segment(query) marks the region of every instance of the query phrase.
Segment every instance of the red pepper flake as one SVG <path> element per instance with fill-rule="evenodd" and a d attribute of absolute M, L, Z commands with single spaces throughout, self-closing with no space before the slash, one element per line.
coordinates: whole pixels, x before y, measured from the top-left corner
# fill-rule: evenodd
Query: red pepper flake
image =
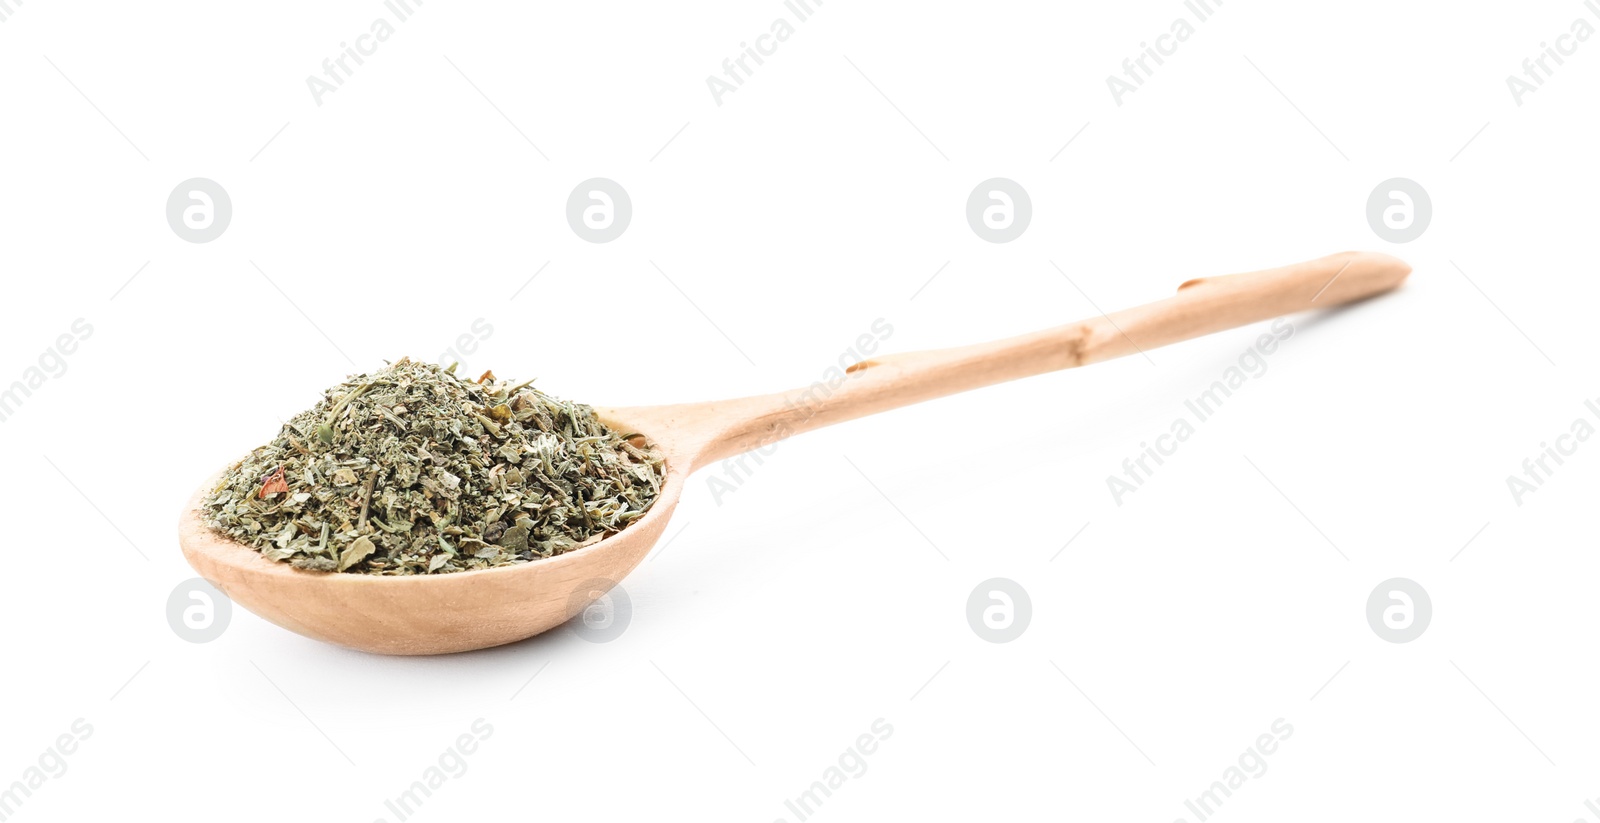
<path fill-rule="evenodd" d="M 258 497 L 263 499 L 273 493 L 287 493 L 289 488 L 284 475 L 284 468 L 280 465 L 275 472 L 265 478 Z"/>

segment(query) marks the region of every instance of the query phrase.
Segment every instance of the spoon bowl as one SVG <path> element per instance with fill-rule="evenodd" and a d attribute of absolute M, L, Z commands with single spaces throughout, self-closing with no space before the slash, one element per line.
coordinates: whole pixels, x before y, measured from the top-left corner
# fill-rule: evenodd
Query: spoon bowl
<path fill-rule="evenodd" d="M 689 476 L 700 467 L 816 428 L 979 387 L 1137 353 L 1179 341 L 1307 309 L 1333 307 L 1397 288 L 1412 269 L 1386 253 L 1345 252 L 1281 268 L 1185 281 L 1168 299 L 1064 326 L 992 342 L 942 350 L 877 357 L 841 370 L 810 386 L 788 392 L 709 403 L 595 410 L 600 419 L 617 432 L 641 434 L 664 458 L 666 472 L 659 496 L 644 517 L 595 544 L 550 558 L 458 573 L 403 576 L 309 572 L 273 560 L 208 528 L 202 517 L 202 501 L 220 480 L 215 476 L 197 491 L 180 520 L 180 544 L 189 564 L 236 603 L 283 627 L 318 640 L 365 651 L 396 655 L 440 654 L 485 648 L 525 639 L 565 623 L 614 586 L 645 558 L 667 527 Z"/>
<path fill-rule="evenodd" d="M 596 411 L 612 430 L 640 433 L 664 455 L 666 469 L 660 493 L 647 513 L 622 531 L 589 546 L 546 559 L 449 574 L 392 576 L 310 572 L 264 557 L 259 552 L 211 529 L 204 521 L 202 503 L 221 478 L 215 475 L 194 494 L 180 521 L 180 546 L 192 567 L 236 603 L 278 625 L 314 639 L 364 651 L 394 655 L 428 655 L 487 648 L 527 638 L 564 624 L 611 588 L 644 559 L 665 530 L 685 486 L 685 455 L 649 437 L 647 426 L 653 409 Z"/>

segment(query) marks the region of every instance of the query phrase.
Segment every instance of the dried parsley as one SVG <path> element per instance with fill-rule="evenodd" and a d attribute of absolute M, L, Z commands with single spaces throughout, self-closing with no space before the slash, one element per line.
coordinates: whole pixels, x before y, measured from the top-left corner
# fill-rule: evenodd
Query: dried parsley
<path fill-rule="evenodd" d="M 514 385 L 486 373 L 475 382 L 455 375 L 453 370 L 405 359 L 327 390 L 321 403 L 289 420 L 274 440 L 229 468 L 202 506 L 208 524 L 219 532 L 300 569 L 393 575 L 445 573 L 513 564 L 562 554 L 612 535 L 641 517 L 658 497 L 665 467 L 658 455 L 606 428 L 587 406 L 557 400 L 523 383 Z"/>

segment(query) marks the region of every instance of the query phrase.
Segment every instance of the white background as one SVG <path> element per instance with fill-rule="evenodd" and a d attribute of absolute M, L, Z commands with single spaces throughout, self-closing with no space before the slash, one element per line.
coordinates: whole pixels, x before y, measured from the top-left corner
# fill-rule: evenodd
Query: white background
<path fill-rule="evenodd" d="M 880 717 L 895 730 L 815 818 L 1198 820 L 1186 806 L 1280 717 L 1295 731 L 1216 813 L 1219 819 L 1585 819 L 1600 787 L 1595 690 L 1597 445 L 1586 444 L 1519 507 L 1505 483 L 1597 399 L 1594 248 L 1598 39 L 1591 39 L 1518 107 L 1504 80 L 1588 11 L 1578 2 L 1288 4 L 1230 0 L 1119 107 L 1104 80 L 1187 11 L 1180 3 L 939 5 L 827 2 L 719 108 L 704 80 L 787 11 L 780 2 L 552 5 L 428 2 L 318 107 L 305 80 L 387 10 L 379 3 L 12 3 L 0 30 L 1 385 L 18 378 L 79 317 L 94 334 L 0 429 L 5 530 L 0 609 L 6 630 L 0 786 L 17 779 L 81 716 L 94 731 L 12 819 L 397 820 L 386 806 L 481 717 L 495 730 L 412 819 L 798 819 L 788 806 Z M 1263 330 L 1241 329 L 1135 357 L 931 403 L 793 439 L 719 502 L 696 477 L 667 533 L 674 541 L 626 580 L 633 622 L 617 641 L 592 645 L 566 628 L 498 650 L 427 659 L 380 658 L 311 642 L 238 609 L 219 640 L 194 646 L 168 628 L 166 598 L 192 574 L 174 540 L 179 509 L 204 477 L 264 441 L 329 385 L 403 355 L 434 360 L 480 317 L 494 332 L 467 364 L 600 406 L 682 402 L 776 390 L 812 382 L 879 317 L 893 325 L 888 351 L 961 344 L 1059 324 L 1164 297 L 1186 278 L 1286 264 L 1354 247 L 1397 253 L 1416 268 L 1401 292 L 1341 312 L 1296 318 L 1296 336 L 1120 507 L 1105 485 Z M 579 180 L 613 178 L 632 194 L 633 223 L 615 243 L 587 244 L 566 225 L 565 200 Z M 1015 243 L 985 243 L 965 224 L 964 201 L 977 182 L 1002 175 L 1027 187 L 1033 223 Z M 1385 244 L 1364 216 L 1373 186 L 1396 175 L 1419 181 L 1433 197 L 1433 223 L 1415 243 Z M 234 220 L 218 241 L 191 245 L 167 227 L 165 199 L 189 177 L 213 178 L 232 195 Z M 985 643 L 966 624 L 967 595 L 990 577 L 1013 578 L 1032 595 L 1033 623 L 1014 643 Z M 1373 587 L 1398 575 L 1431 593 L 1433 623 L 1414 643 L 1385 643 L 1364 618 Z"/>

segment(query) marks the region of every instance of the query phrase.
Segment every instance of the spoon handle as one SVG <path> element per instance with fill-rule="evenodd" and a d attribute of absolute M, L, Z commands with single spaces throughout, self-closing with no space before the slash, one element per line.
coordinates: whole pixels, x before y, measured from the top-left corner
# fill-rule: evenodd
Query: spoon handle
<path fill-rule="evenodd" d="M 1412 268 L 1390 255 L 1370 252 L 1346 252 L 1292 265 L 1247 273 L 1194 279 L 1183 283 L 1174 297 L 1063 326 L 1000 340 L 961 347 L 876 357 L 854 365 L 845 379 L 781 393 L 712 404 L 717 422 L 706 437 L 696 467 L 753 450 L 805 431 L 960 392 L 1021 378 L 1134 354 L 1184 340 L 1309 309 L 1331 307 L 1387 292 L 1401 284 Z"/>

